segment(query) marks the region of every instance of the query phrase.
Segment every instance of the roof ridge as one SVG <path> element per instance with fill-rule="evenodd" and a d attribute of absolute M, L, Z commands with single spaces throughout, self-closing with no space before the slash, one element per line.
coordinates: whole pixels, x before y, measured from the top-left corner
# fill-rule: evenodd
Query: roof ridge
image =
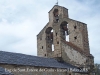
<path fill-rule="evenodd" d="M 47 59 L 55 59 L 53 58 L 49 58 L 36 56 L 35 55 L 31 55 L 20 53 L 12 52 L 4 51 L 0 51 L 0 54 L 2 52 L 9 53 L 22 55 L 34 57 Z"/>
<path fill-rule="evenodd" d="M 75 68 L 75 66 L 74 66 L 69 63 L 70 64 L 66 63 L 63 63 L 59 62 L 55 59 L 53 58 L 49 58 L 37 57 L 35 56 L 31 57 L 28 55 L 16 53 L 7 52 L 3 51 L 0 51 L 0 64 L 6 64 L 17 65 L 21 65 L 34 66 L 40 66 L 38 67 L 42 66 L 40 67 L 46 67 L 59 68 Z"/>

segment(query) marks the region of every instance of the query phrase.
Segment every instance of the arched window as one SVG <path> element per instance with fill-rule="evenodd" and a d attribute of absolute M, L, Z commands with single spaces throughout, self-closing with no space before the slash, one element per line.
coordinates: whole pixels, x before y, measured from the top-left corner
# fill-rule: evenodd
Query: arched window
<path fill-rule="evenodd" d="M 55 22 L 59 22 L 59 14 L 58 9 L 54 9 L 53 13 L 55 21 Z"/>
<path fill-rule="evenodd" d="M 68 33 L 68 24 L 65 20 L 64 22 L 62 22 L 60 26 L 61 30 L 61 35 L 64 40 L 66 39 L 66 35 L 70 35 Z"/>
<path fill-rule="evenodd" d="M 53 31 L 52 27 L 48 27 L 46 30 L 46 34 L 47 36 L 46 37 L 48 41 L 53 41 Z"/>
<path fill-rule="evenodd" d="M 53 31 L 52 27 L 48 27 L 46 30 L 46 42 L 48 46 L 47 47 L 48 50 L 51 50 L 48 52 L 52 51 L 50 52 L 54 51 L 53 38 Z"/>
<path fill-rule="evenodd" d="M 54 13 L 53 11 L 54 17 L 58 16 L 58 9 L 54 9 Z"/>

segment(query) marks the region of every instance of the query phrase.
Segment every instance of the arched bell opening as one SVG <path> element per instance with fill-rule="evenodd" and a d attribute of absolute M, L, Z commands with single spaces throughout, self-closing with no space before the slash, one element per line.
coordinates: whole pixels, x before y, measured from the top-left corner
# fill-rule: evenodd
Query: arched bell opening
<path fill-rule="evenodd" d="M 53 42 L 53 31 L 52 27 L 48 27 L 46 30 L 46 37 L 47 41 Z"/>
<path fill-rule="evenodd" d="M 54 20 L 55 22 L 59 22 L 59 13 L 58 9 L 54 9 L 53 13 L 54 17 Z"/>
<path fill-rule="evenodd" d="M 68 29 L 68 24 L 65 20 L 64 22 L 62 22 L 60 26 L 61 34 L 61 38 L 64 40 L 69 41 L 69 39 L 68 34 L 69 36 Z M 67 37 L 66 38 L 66 36 L 67 36 Z"/>
<path fill-rule="evenodd" d="M 46 40 L 47 46 L 47 50 L 50 50 L 47 52 L 51 52 L 54 51 L 53 38 L 53 28 L 52 27 L 48 27 L 46 30 Z"/>

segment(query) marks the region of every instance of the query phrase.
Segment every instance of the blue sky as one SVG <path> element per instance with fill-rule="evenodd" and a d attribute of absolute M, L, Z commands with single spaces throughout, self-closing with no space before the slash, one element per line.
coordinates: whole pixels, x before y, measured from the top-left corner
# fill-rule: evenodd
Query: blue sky
<path fill-rule="evenodd" d="M 0 35 L 0 50 L 3 51 L 14 52 L 28 54 L 33 55 L 37 55 L 37 40 L 36 36 L 40 31 L 46 24 L 48 21 L 48 13 L 51 8 L 56 4 L 56 0 L 0 0 Z M 59 0 L 59 5 L 62 6 L 63 6 L 69 9 L 69 17 L 76 20 L 86 23 L 88 27 L 88 31 L 89 37 L 90 48 L 91 54 L 93 54 L 95 58 L 95 63 L 100 63 L 100 34 L 99 36 L 100 32 L 100 0 Z"/>

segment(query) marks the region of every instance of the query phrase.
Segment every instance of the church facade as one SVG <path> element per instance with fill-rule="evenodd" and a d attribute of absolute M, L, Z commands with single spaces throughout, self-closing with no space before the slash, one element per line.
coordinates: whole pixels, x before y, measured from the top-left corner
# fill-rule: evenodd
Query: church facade
<path fill-rule="evenodd" d="M 38 44 L 37 46 L 38 50 L 38 56 L 42 57 L 53 58 L 57 59 L 59 61 L 66 61 L 64 62 L 69 63 L 75 66 L 80 67 L 91 68 L 92 70 L 94 63 L 94 58 L 90 53 L 88 37 L 87 25 L 85 23 L 74 20 L 69 18 L 68 11 L 68 9 L 57 5 L 53 7 L 49 12 L 49 21 L 45 27 L 43 29 L 37 36 Z"/>
<path fill-rule="evenodd" d="M 37 55 L 39 56 L 24 55 L 26 54 L 12 53 L 8 52 L 0 51 L 0 75 L 94 75 L 93 71 L 94 65 L 94 57 L 90 53 L 88 37 L 87 24 L 71 19 L 68 14 L 68 9 L 64 7 L 56 5 L 49 11 L 49 21 L 47 24 L 40 32 L 37 36 Z M 4 71 L 1 71 L 2 70 Z"/>

